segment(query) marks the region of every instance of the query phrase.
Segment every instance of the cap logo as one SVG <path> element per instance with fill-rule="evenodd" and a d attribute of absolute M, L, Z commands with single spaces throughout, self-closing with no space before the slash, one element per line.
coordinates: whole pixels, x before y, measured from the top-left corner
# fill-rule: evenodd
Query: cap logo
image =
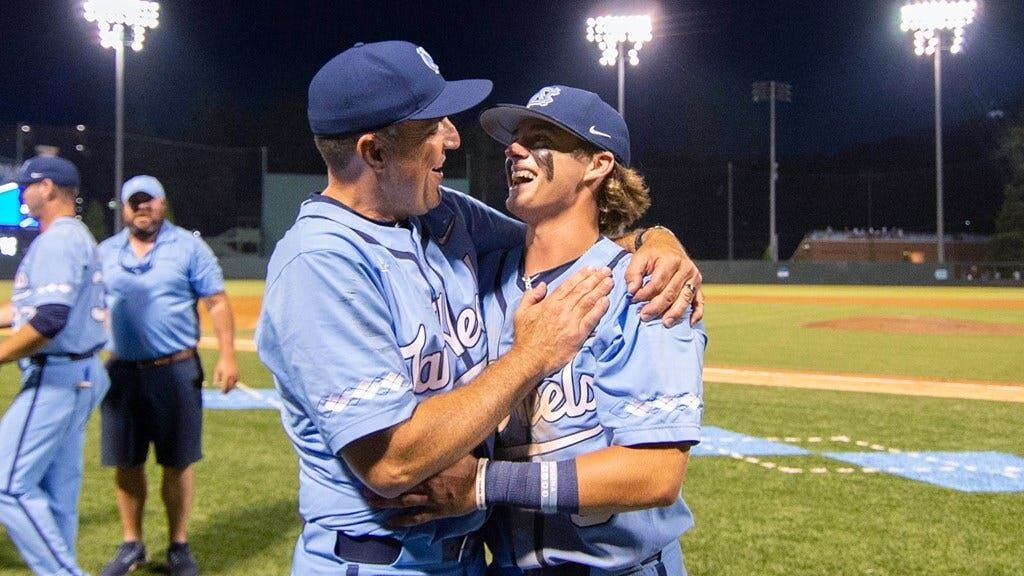
<path fill-rule="evenodd" d="M 43 178 L 45 174 L 38 172 L 30 172 L 29 177 L 34 179 L 39 178 Z"/>
<path fill-rule="evenodd" d="M 417 47 L 416 51 L 426 66 L 432 70 L 435 74 L 439 74 L 439 68 L 434 61 L 429 53 L 422 47 Z"/>
<path fill-rule="evenodd" d="M 549 105 L 554 101 L 554 97 L 560 94 L 561 91 L 559 87 L 554 86 L 550 86 L 541 89 L 532 97 L 527 104 L 527 108 L 534 107 L 543 107 Z"/>
<path fill-rule="evenodd" d="M 589 129 L 589 133 L 593 135 L 600 136 L 611 139 L 611 135 L 596 129 L 596 125 L 591 125 Z"/>

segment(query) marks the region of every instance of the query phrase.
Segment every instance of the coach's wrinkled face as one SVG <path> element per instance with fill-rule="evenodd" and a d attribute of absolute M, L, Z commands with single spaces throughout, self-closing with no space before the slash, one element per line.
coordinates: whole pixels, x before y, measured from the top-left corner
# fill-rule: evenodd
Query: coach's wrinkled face
<path fill-rule="evenodd" d="M 390 219 L 397 220 L 424 214 L 440 202 L 439 186 L 443 178 L 443 168 L 446 150 L 457 149 L 461 142 L 459 133 L 447 117 L 438 119 L 405 121 L 383 132 L 381 151 L 384 156 L 384 169 L 380 176 L 381 192 Z"/>
<path fill-rule="evenodd" d="M 164 220 L 166 206 L 163 198 L 156 198 L 145 192 L 136 192 L 129 197 L 123 208 L 123 217 L 125 224 L 133 235 L 139 238 L 147 239 L 155 234 L 160 228 Z"/>

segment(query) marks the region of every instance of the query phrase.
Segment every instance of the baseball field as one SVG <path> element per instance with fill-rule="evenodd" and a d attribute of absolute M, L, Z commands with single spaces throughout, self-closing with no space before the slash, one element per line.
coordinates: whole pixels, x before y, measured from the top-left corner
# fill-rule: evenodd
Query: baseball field
<path fill-rule="evenodd" d="M 947 288 L 706 285 L 708 334 L 705 435 L 690 461 L 684 492 L 698 525 L 682 539 L 689 570 L 692 575 L 1024 575 L 1024 290 L 1008 288 Z M 208 410 L 206 414 L 205 458 L 198 466 L 197 496 L 190 530 L 192 545 L 204 574 L 286 575 L 297 531 L 295 457 L 273 409 Z M 121 539 L 112 490 L 112 473 L 98 465 L 98 418 L 89 423 L 78 549 L 83 567 L 97 573 Z M 140 574 L 163 574 L 166 526 L 159 500 L 159 470 L 151 463 L 151 494 L 146 522 L 147 542 L 154 559 Z M 249 350 L 262 286 L 255 282 L 232 282 L 229 287 L 237 314 L 240 350 Z M 242 379 L 254 391 L 233 393 L 252 399 L 272 382 L 253 352 L 241 351 Z M 0 527 L 0 576 L 26 574 L 13 546 Z M 0 372 L 0 405 L 6 406 L 19 387 L 18 369 L 5 365 Z M 203 359 L 210 368 L 215 355 L 207 350 Z M 1 285 L 0 297 L 7 298 L 10 285 Z"/>

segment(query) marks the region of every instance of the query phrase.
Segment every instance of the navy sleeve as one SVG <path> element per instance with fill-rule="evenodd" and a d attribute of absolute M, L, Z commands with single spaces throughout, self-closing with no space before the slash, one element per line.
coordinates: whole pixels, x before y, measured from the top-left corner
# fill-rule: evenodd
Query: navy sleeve
<path fill-rule="evenodd" d="M 67 323 L 70 311 L 70 306 L 59 304 L 45 304 L 38 307 L 35 314 L 28 322 L 35 330 L 48 339 L 52 339 L 64 328 Z"/>

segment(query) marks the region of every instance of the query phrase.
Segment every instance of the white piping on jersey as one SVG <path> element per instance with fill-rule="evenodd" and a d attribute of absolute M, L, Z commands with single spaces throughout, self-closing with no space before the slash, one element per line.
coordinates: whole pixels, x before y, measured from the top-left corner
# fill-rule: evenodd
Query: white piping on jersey
<path fill-rule="evenodd" d="M 562 449 L 598 436 L 604 432 L 604 427 L 599 424 L 591 428 L 549 441 L 507 447 L 502 450 L 502 459 L 517 460 L 540 455 Z"/>

